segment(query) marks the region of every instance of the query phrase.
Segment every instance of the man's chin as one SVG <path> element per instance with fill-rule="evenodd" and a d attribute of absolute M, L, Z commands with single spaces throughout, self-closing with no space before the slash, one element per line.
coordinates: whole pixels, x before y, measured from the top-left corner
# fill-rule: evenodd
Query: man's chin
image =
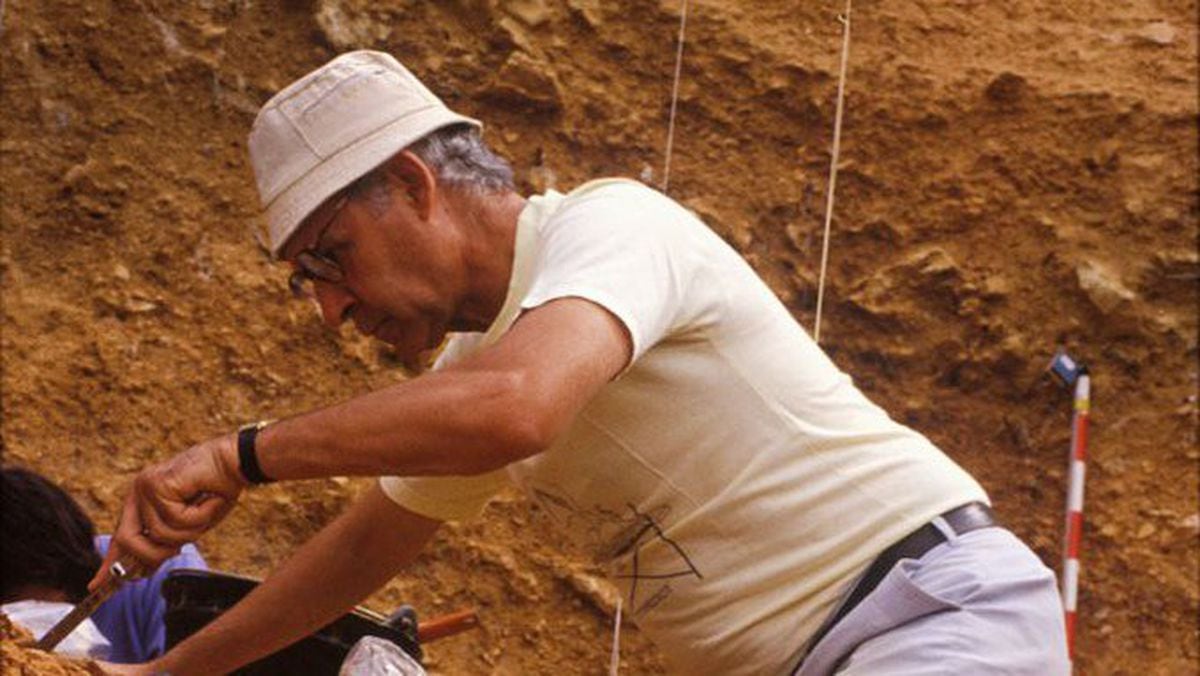
<path fill-rule="evenodd" d="M 426 372 L 431 369 L 441 351 L 441 344 L 436 347 L 420 351 L 406 358 L 401 358 L 401 365 L 409 377 L 414 377 Z"/>

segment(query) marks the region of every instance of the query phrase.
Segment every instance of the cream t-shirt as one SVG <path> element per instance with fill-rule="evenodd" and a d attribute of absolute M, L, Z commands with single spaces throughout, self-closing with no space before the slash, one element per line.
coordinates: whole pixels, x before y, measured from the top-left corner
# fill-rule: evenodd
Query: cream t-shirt
<path fill-rule="evenodd" d="M 691 674 L 769 674 L 786 672 L 840 595 L 884 548 L 942 512 L 987 496 L 973 479 L 920 434 L 897 423 L 865 398 L 826 356 L 743 259 L 685 208 L 650 188 L 631 181 L 608 179 L 589 183 L 564 196 L 553 191 L 530 199 L 519 220 L 513 274 L 505 306 L 487 333 L 456 335 L 439 361 L 440 368 L 497 340 L 522 311 L 562 297 L 581 297 L 604 307 L 623 322 L 633 340 L 633 357 L 626 370 L 597 394 L 552 448 L 493 473 L 475 477 L 383 478 L 380 485 L 393 500 L 412 511 L 445 521 L 475 516 L 500 486 L 513 482 L 559 521 L 566 544 L 606 565 L 622 595 L 627 615 L 652 637 L 675 671 Z"/>

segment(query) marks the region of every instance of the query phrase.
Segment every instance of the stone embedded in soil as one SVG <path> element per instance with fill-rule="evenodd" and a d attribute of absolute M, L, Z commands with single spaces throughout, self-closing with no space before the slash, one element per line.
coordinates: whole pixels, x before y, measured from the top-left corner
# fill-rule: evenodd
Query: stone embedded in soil
<path fill-rule="evenodd" d="M 497 74 L 496 78 L 485 93 L 494 97 L 522 104 L 535 109 L 552 111 L 562 109 L 562 98 L 561 87 L 551 67 L 521 51 L 515 51 L 510 55 Z"/>
<path fill-rule="evenodd" d="M 1195 513 L 1187 517 L 1180 519 L 1178 523 L 1180 527 L 1193 531 L 1195 533 L 1200 534 L 1200 513 Z"/>
<path fill-rule="evenodd" d="M 1096 307 L 1106 314 L 1111 313 L 1124 303 L 1133 301 L 1137 298 L 1137 294 L 1122 283 L 1117 272 L 1102 263 L 1092 260 L 1085 260 L 1076 267 L 1076 275 L 1080 287 Z"/>
<path fill-rule="evenodd" d="M 550 11 L 545 0 L 512 0 L 506 5 L 505 10 L 531 27 L 536 27 L 545 23 L 550 18 Z"/>
<path fill-rule="evenodd" d="M 986 86 L 985 93 L 986 97 L 995 103 L 1007 106 L 1015 105 L 1027 94 L 1028 86 L 1026 79 L 1016 74 L 1006 71 L 997 76 Z"/>
<path fill-rule="evenodd" d="M 1169 22 L 1163 21 L 1156 21 L 1147 24 L 1133 34 L 1133 36 L 1137 41 L 1158 46 L 1166 46 L 1173 43 L 1177 35 L 1177 31 Z"/>
<path fill-rule="evenodd" d="M 391 25 L 387 22 L 380 21 L 359 7 L 346 7 L 356 3 L 348 3 L 337 0 L 321 0 L 313 16 L 323 35 L 330 44 L 341 51 L 371 47 L 385 40 L 391 34 Z"/>
<path fill-rule="evenodd" d="M 567 0 L 567 4 L 570 9 L 589 26 L 593 28 L 599 27 L 604 22 L 604 18 L 601 12 L 601 0 Z"/>

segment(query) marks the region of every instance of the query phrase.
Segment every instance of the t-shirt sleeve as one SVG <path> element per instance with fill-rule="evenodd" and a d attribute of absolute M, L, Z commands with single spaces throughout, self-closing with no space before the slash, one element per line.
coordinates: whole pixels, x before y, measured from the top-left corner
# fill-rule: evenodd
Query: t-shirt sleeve
<path fill-rule="evenodd" d="M 382 490 L 393 502 L 410 511 L 438 521 L 463 521 L 478 517 L 490 499 L 509 482 L 503 469 L 484 474 L 472 476 L 411 477 L 391 476 L 381 477 L 379 483 Z M 433 367 L 436 371 L 465 357 L 481 347 L 480 334 L 454 336 Z"/>
<path fill-rule="evenodd" d="M 507 477 L 502 469 L 486 474 L 471 476 L 410 477 L 389 476 L 380 478 L 380 486 L 384 493 L 398 505 L 423 516 L 440 521 L 464 521 L 477 517 L 492 497 L 507 484 Z"/>
<path fill-rule="evenodd" d="M 695 234 L 689 231 L 691 216 L 684 210 L 651 189 L 628 182 L 608 184 L 567 198 L 562 207 L 543 225 L 542 245 L 533 284 L 520 305 L 528 310 L 559 298 L 574 297 L 586 299 L 608 310 L 623 323 L 632 340 L 632 356 L 627 368 L 651 347 L 680 326 L 688 313 L 686 291 L 694 267 L 683 252 L 691 249 L 679 244 Z"/>

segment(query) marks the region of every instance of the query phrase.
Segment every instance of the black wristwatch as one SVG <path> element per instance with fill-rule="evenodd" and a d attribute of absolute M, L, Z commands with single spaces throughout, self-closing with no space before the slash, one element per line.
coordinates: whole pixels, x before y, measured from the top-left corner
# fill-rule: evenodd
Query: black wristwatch
<path fill-rule="evenodd" d="M 256 441 L 259 431 L 272 422 L 265 420 L 245 425 L 239 429 L 237 437 L 238 463 L 239 472 L 251 485 L 261 485 L 275 481 L 264 474 L 258 462 L 256 447 Z"/>

